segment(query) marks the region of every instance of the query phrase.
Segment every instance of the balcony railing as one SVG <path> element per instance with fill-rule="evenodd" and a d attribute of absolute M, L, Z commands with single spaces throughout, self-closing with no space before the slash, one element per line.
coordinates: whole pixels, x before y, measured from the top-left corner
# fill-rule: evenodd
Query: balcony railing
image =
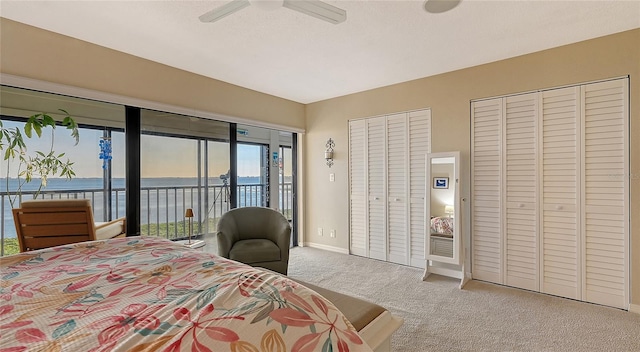
<path fill-rule="evenodd" d="M 193 186 L 183 186 L 141 187 L 141 235 L 164 237 L 171 239 L 178 239 L 188 236 L 188 222 L 184 219 L 185 209 L 190 208 L 194 209 L 193 234 L 205 234 L 215 231 L 219 219 L 230 207 L 228 186 L 216 185 L 207 187 L 206 195 L 203 187 Z M 113 188 L 110 193 L 102 189 L 51 190 L 42 192 L 38 199 L 89 199 L 92 205 L 95 221 L 105 221 L 125 216 L 125 190 L 121 188 Z M 9 197 L 17 197 L 15 193 L 0 192 L 0 255 L 1 256 L 17 252 L 17 241 Z M 266 205 L 266 184 L 261 184 L 237 185 L 238 207 Z M 278 209 L 291 221 L 291 203 L 292 183 L 280 183 L 280 207 Z M 33 199 L 35 192 L 23 191 L 14 206 L 18 207 L 23 200 Z M 109 203 L 105 197 L 111 197 L 111 209 L 109 209 Z"/>

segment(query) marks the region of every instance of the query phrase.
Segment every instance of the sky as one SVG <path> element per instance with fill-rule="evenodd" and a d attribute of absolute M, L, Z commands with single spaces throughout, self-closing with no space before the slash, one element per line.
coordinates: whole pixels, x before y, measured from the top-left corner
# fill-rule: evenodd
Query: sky
<path fill-rule="evenodd" d="M 197 177 L 197 140 L 164 137 L 149 135 L 143 135 L 141 139 L 141 169 L 142 177 Z M 102 130 L 81 129 L 80 134 L 80 143 L 74 147 L 74 140 L 65 128 L 58 126 L 55 130 L 54 141 L 54 149 L 57 153 L 66 153 L 62 160 L 70 159 L 74 164 L 74 170 L 77 178 L 102 177 L 102 162 L 99 158 L 99 141 L 102 134 Z M 260 176 L 260 146 L 239 144 L 238 149 L 238 176 Z M 229 166 L 229 148 L 227 143 L 217 142 L 209 142 L 209 177 L 217 177 L 228 172 Z M 112 174 L 114 178 L 123 178 L 125 174 L 124 147 L 124 133 L 115 131 L 112 135 Z M 27 140 L 28 149 L 32 151 L 39 150 L 49 152 L 51 145 L 51 130 L 44 130 L 41 138 L 32 138 Z M 15 177 L 17 163 L 8 166 L 5 160 L 0 160 L 0 177 L 6 177 L 7 167 L 10 167 L 10 177 Z M 18 126 L 22 129 L 23 123 L 11 121 L 2 121 L 4 128 L 12 128 Z M 290 175 L 290 169 L 284 171 Z"/>

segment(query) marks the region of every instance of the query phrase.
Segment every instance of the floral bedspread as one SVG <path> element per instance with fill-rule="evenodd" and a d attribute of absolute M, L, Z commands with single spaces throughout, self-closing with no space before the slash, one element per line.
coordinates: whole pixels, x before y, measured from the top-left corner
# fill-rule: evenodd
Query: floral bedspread
<path fill-rule="evenodd" d="M 431 233 L 434 234 L 452 235 L 454 226 L 453 222 L 453 218 L 449 217 L 435 217 L 431 219 Z"/>
<path fill-rule="evenodd" d="M 129 237 L 63 246 L 0 258 L 0 351 L 203 351 L 263 352 L 272 351 L 371 351 L 340 312 L 329 302 L 313 291 L 284 277 L 210 254 L 187 248 L 167 240 L 147 237 Z"/>

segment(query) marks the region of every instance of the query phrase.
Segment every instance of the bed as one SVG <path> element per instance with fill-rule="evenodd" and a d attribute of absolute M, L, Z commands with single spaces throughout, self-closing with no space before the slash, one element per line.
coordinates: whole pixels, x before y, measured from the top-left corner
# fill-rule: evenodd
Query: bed
<path fill-rule="evenodd" d="M 432 236 L 447 237 L 453 237 L 454 222 L 453 221 L 454 219 L 450 217 L 431 217 L 430 230 Z"/>
<path fill-rule="evenodd" d="M 318 351 L 372 351 L 347 318 L 331 302 L 315 291 L 291 279 L 207 253 L 185 247 L 167 240 L 148 237 L 127 237 L 55 247 L 0 258 L 0 351 L 44 350 L 49 351 Z"/>

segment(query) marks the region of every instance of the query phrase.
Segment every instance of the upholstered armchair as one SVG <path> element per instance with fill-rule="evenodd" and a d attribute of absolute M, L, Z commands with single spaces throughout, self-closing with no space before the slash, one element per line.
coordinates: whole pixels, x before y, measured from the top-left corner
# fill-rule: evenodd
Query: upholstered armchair
<path fill-rule="evenodd" d="M 125 236 L 126 229 L 124 217 L 108 222 L 94 222 L 91 204 L 89 199 L 54 199 L 52 200 L 26 200 L 21 203 L 21 207 L 13 209 L 14 220 L 21 252 L 86 241 L 105 239 Z"/>
<path fill-rule="evenodd" d="M 291 230 L 289 223 L 285 217 L 277 211 L 266 207 L 244 207 L 230 210 L 221 217 L 217 226 L 217 232 L 218 254 L 223 257 L 238 261 L 252 266 L 266 268 L 287 275 Z"/>

